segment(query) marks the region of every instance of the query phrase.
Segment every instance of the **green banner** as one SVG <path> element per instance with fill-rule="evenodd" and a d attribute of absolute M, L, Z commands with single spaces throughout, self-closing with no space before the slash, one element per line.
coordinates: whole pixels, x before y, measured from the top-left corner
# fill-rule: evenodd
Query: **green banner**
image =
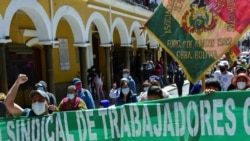
<path fill-rule="evenodd" d="M 67 141 L 104 140 L 116 140 L 125 141 L 129 140 L 144 141 L 160 140 L 179 141 L 190 141 L 233 140 L 248 141 L 250 133 L 250 92 L 219 92 L 211 95 L 203 95 L 203 94 L 178 98 L 168 99 L 130 104 L 119 107 L 112 107 L 108 108 L 82 111 L 60 112 L 48 116 L 32 118 L 19 117 L 21 118 L 8 118 L 0 120 L 0 141 L 45 141 L 49 140 L 56 141 Z"/>

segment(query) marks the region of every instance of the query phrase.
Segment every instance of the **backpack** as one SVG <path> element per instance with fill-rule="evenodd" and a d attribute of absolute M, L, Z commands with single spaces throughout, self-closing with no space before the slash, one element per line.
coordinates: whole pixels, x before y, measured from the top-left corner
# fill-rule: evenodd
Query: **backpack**
<path fill-rule="evenodd" d="M 63 111 L 76 110 L 78 110 L 78 107 L 81 99 L 78 97 L 77 96 L 73 104 L 73 107 L 67 107 L 67 105 L 69 100 L 67 97 L 63 99 L 62 108 Z"/>

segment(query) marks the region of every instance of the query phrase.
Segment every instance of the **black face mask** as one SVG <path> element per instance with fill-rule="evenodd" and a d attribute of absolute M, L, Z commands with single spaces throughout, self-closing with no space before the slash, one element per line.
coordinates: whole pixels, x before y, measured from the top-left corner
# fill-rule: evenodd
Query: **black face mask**
<path fill-rule="evenodd" d="M 220 68 L 221 73 L 222 72 L 225 72 L 226 70 L 226 68 L 222 67 L 224 68 Z"/>

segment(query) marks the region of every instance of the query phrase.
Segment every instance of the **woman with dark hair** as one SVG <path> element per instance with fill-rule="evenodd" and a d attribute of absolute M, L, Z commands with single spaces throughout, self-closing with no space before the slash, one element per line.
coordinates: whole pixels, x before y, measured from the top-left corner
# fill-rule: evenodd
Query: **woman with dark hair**
<path fill-rule="evenodd" d="M 137 99 L 137 95 L 133 93 L 133 92 L 130 88 L 130 86 L 128 82 L 129 81 L 121 81 L 120 88 L 121 89 L 120 92 L 119 97 L 116 98 L 115 102 L 115 106 L 118 106 L 123 105 L 127 103 L 133 103 L 138 101 Z"/>
<path fill-rule="evenodd" d="M 210 94 L 216 91 L 221 91 L 221 86 L 219 81 L 217 80 L 219 79 L 213 78 L 209 78 L 205 80 L 205 89 L 204 93 L 206 94 Z"/>

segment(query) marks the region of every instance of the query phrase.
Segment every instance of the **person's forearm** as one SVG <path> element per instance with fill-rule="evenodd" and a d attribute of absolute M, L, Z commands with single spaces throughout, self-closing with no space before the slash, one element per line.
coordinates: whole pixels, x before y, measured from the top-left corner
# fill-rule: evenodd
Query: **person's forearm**
<path fill-rule="evenodd" d="M 11 88 L 8 92 L 5 100 L 5 104 L 8 105 L 14 105 L 14 101 L 16 97 L 20 84 L 18 81 L 15 81 L 15 82 Z"/>

